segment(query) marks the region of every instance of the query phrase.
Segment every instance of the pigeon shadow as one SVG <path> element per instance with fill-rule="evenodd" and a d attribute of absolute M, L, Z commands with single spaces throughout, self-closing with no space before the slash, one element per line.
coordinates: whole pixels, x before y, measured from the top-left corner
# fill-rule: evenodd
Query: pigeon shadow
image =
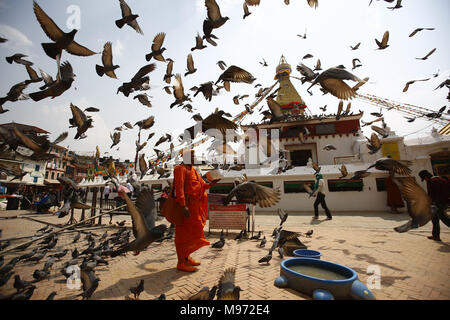
<path fill-rule="evenodd" d="M 367 261 L 369 265 L 370 264 L 375 265 L 380 265 L 393 270 L 398 271 L 404 271 L 404 270 L 390 265 L 376 260 L 375 258 L 367 254 L 355 254 L 355 258 L 359 261 Z"/>

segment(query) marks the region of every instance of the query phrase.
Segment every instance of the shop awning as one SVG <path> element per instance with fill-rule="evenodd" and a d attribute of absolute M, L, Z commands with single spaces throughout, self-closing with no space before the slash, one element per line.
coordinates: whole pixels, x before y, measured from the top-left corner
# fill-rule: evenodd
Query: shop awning
<path fill-rule="evenodd" d="M 57 180 L 51 179 L 44 179 L 44 184 L 59 184 L 61 183 Z"/>

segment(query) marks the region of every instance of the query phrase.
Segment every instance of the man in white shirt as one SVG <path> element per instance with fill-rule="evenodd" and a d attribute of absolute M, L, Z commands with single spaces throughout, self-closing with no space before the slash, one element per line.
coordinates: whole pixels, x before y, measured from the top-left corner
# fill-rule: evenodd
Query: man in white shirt
<path fill-rule="evenodd" d="M 312 195 L 313 197 L 317 197 L 314 203 L 314 218 L 312 219 L 318 219 L 319 214 L 318 209 L 319 204 L 321 204 L 322 208 L 324 209 L 327 216 L 327 220 L 332 220 L 332 218 L 331 213 L 326 204 L 325 199 L 325 194 L 323 193 L 324 187 L 324 182 L 323 177 L 321 173 L 316 173 L 316 182 L 314 186 L 314 191 Z"/>
<path fill-rule="evenodd" d="M 106 201 L 108 200 L 110 192 L 110 188 L 109 185 L 106 185 L 104 189 L 104 192 L 103 192 L 105 200 Z"/>

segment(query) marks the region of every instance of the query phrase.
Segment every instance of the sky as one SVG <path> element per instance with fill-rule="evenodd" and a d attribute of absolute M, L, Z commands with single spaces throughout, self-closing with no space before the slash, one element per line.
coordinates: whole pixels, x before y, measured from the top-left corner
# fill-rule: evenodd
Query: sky
<path fill-rule="evenodd" d="M 2 106 L 10 111 L 0 115 L 0 123 L 14 122 L 37 126 L 50 132 L 50 138 L 54 139 L 63 131 L 69 131 L 69 137 L 61 145 L 83 154 L 93 153 L 97 144 L 102 153 L 116 158 L 134 160 L 138 129 L 122 130 L 121 142 L 111 149 L 110 132 L 127 121 L 133 124 L 150 116 L 155 116 L 155 124 L 151 129 L 142 131 L 141 142 L 146 139 L 151 131 L 156 133 L 143 150 L 147 157 L 154 155 L 153 146 L 165 132 L 176 136 L 195 123 L 188 112 L 179 108 L 168 108 L 175 98 L 163 91 L 166 63 L 153 60 L 157 69 L 149 74 L 151 89 L 145 92 L 151 96 L 152 107 L 148 108 L 132 98 L 138 93 L 132 94 L 127 98 L 116 90 L 124 82 L 128 82 L 141 67 L 148 64 L 144 55 L 149 53 L 154 36 L 160 32 L 166 32 L 164 57 L 174 59 L 174 73 L 181 73 L 186 94 L 190 92 L 195 112 L 205 117 L 214 111 L 216 107 L 235 115 L 244 110 L 244 104 L 254 102 L 255 84 L 261 83 L 264 88 L 274 84 L 275 69 L 283 54 L 292 67 L 292 76 L 302 77 L 295 67 L 302 62 L 312 68 L 320 58 L 323 69 L 343 64 L 351 72 L 353 58 L 359 58 L 363 65 L 352 72 L 360 78 L 369 77 L 369 81 L 361 88 L 360 92 L 437 111 L 447 103 L 448 89 L 433 90 L 450 75 L 450 45 L 448 41 L 450 2 L 446 0 L 403 0 L 403 8 L 396 10 L 386 9 L 393 4 L 382 1 L 356 0 L 319 0 L 319 7 L 315 9 L 309 7 L 306 0 L 291 0 L 289 5 L 285 5 L 283 0 L 261 0 L 260 6 L 250 7 L 251 15 L 243 19 L 243 0 L 216 0 L 220 7 L 222 15 L 231 18 L 223 26 L 213 32 L 218 38 L 216 48 L 205 42 L 207 48 L 192 52 L 197 73 L 185 77 L 187 56 L 195 44 L 195 36 L 202 31 L 202 24 L 207 15 L 203 0 L 127 0 L 144 34 L 139 34 L 127 25 L 120 29 L 113 22 L 121 17 L 119 1 L 55 0 L 37 0 L 40 6 L 64 32 L 79 28 L 74 40 L 100 54 L 82 58 L 63 52 L 62 60 L 72 63 L 76 77 L 71 88 L 61 96 L 36 102 L 29 100 L 6 103 Z M 40 43 L 50 42 L 34 16 L 32 0 L 0 0 L 0 36 L 10 40 L 0 44 L 0 57 L 6 57 L 18 53 L 26 54 L 36 70 L 41 69 L 55 77 L 56 73 L 56 62 L 45 54 Z M 231 83 L 231 92 L 222 91 L 209 102 L 200 94 L 194 98 L 189 88 L 208 81 L 216 81 L 223 71 L 215 63 L 220 60 L 245 69 L 257 79 L 253 84 Z M 384 113 L 387 125 L 398 134 L 410 138 L 429 133 L 433 126 L 431 122 L 421 119 L 408 123 L 404 116 L 392 110 Z M 320 107 L 326 106 L 329 113 L 336 113 L 339 100 L 329 94 L 323 96 L 317 85 L 312 90 L 312 97 L 306 90 L 309 84 L 302 85 L 298 80 L 291 79 L 312 114 L 321 114 Z M 87 139 L 75 140 L 76 128 L 69 128 L 71 102 L 83 110 L 88 107 L 100 108 L 100 113 L 91 113 L 94 127 L 87 130 Z M 4 58 L 0 60 L 0 96 L 6 96 L 11 86 L 28 78 L 25 67 L 18 64 L 9 65 Z M 121 67 L 115 71 L 119 79 L 97 76 L 94 65 L 100 64 L 103 45 L 108 41 L 112 42 L 114 63 Z M 363 121 L 375 120 L 369 113 L 379 111 L 378 107 L 353 98 L 352 111 L 364 110 Z M 387 29 L 390 33 L 389 46 L 386 50 L 376 50 L 375 38 L 380 40 Z M 260 121 L 263 117 L 256 112 L 243 121 L 244 124 Z M 413 83 L 407 92 L 403 92 L 406 81 L 430 78 L 430 81 Z M 433 27 L 434 31 L 423 31 L 410 38 L 409 34 L 418 27 Z M 250 94 L 236 106 L 231 99 L 238 94 Z M 28 85 L 25 93 L 37 92 L 42 83 Z M 425 55 L 436 47 L 436 52 L 425 61 L 414 59 Z M 361 42 L 360 49 L 353 51 L 349 48 Z M 364 127 L 364 134 L 370 137 L 370 127 Z M 170 143 L 163 143 L 158 149 L 167 149 Z M 308 53 L 314 56 L 309 59 L 301 60 Z M 307 39 L 296 36 L 306 32 Z M 259 63 L 265 59 L 267 68 Z"/>

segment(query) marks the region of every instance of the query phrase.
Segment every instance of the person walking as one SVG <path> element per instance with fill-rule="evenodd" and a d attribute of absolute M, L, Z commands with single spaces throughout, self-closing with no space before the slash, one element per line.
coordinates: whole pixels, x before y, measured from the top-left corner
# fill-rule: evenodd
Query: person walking
<path fill-rule="evenodd" d="M 316 180 L 312 196 L 317 198 L 316 199 L 314 203 L 314 215 L 313 219 L 318 219 L 319 214 L 318 209 L 319 204 L 321 204 L 322 208 L 324 209 L 327 216 L 326 220 L 332 220 L 332 216 L 330 211 L 327 206 L 325 201 L 324 186 L 324 181 L 323 177 L 321 173 L 317 173 L 315 174 Z"/>
<path fill-rule="evenodd" d="M 427 238 L 437 241 L 441 241 L 440 236 L 440 219 L 446 226 L 450 227 L 450 218 L 446 211 L 447 207 L 450 202 L 449 197 L 450 199 L 450 184 L 448 180 L 442 177 L 437 176 L 433 176 L 430 172 L 426 170 L 421 170 L 418 175 L 423 183 L 424 179 L 427 183 L 427 190 L 428 194 L 432 201 L 432 219 L 431 219 L 433 227 L 432 228 L 432 235 Z"/>
<path fill-rule="evenodd" d="M 175 226 L 175 243 L 178 260 L 177 269 L 182 271 L 193 272 L 197 270 L 196 266 L 202 263 L 193 259 L 190 255 L 199 249 L 204 246 L 210 245 L 209 241 L 205 239 L 204 232 L 207 216 L 207 195 L 206 190 L 218 181 L 217 180 L 207 183 L 202 179 L 200 175 L 193 166 L 195 157 L 195 150 L 191 150 L 183 152 L 183 163 L 174 168 L 174 187 L 176 200 L 181 207 L 184 217 L 183 222 Z"/>
<path fill-rule="evenodd" d="M 104 189 L 104 193 L 103 191 L 105 202 L 107 202 L 108 201 L 110 193 L 111 193 L 111 190 L 109 185 L 106 185 Z"/>

